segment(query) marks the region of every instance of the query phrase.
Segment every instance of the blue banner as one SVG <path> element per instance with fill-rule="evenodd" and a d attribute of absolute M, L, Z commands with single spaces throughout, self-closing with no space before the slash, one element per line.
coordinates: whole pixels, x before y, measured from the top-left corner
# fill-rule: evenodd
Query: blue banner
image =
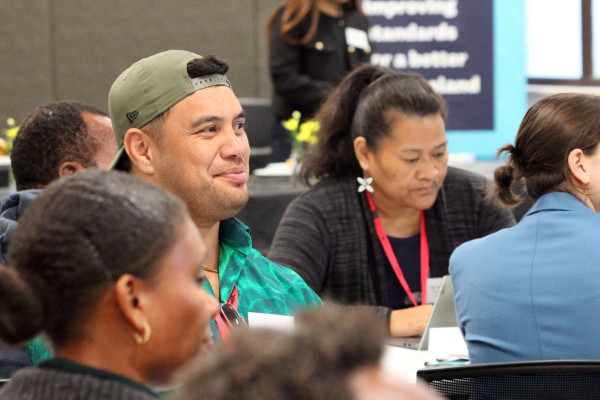
<path fill-rule="evenodd" d="M 445 126 L 449 132 L 449 147 L 452 152 L 471 152 L 479 158 L 492 158 L 497 148 L 507 142 L 512 142 L 526 107 L 526 83 L 524 57 L 523 0 L 363 0 L 362 7 L 371 20 L 369 37 L 374 49 L 371 61 L 376 64 L 399 70 L 412 71 L 422 74 L 447 101 L 449 111 Z M 460 133 L 460 138 L 455 140 L 451 133 Z"/>

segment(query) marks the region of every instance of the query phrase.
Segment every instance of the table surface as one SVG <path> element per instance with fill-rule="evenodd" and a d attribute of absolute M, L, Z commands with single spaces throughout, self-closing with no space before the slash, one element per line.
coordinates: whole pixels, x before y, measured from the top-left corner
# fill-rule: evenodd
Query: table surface
<path fill-rule="evenodd" d="M 394 375 L 403 380 L 410 383 L 415 383 L 417 380 L 417 371 L 428 366 L 442 365 L 447 366 L 455 366 L 468 365 L 468 360 L 457 358 L 448 354 L 451 349 L 446 349 L 449 351 L 444 351 L 440 348 L 437 352 L 424 350 L 419 351 L 414 349 L 405 348 L 392 345 L 386 345 L 381 364 L 384 370 L 389 373 Z"/>
<path fill-rule="evenodd" d="M 386 345 L 382 361 L 382 367 L 388 372 L 408 382 L 412 383 L 416 383 L 416 371 L 426 366 L 425 363 L 427 362 L 431 363 L 435 362 L 435 356 L 428 351 L 422 351 L 390 345 Z"/>

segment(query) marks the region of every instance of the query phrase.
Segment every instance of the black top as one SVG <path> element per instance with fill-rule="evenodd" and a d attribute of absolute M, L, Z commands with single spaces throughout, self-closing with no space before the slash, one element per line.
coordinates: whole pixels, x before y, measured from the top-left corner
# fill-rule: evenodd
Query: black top
<path fill-rule="evenodd" d="M 420 248 L 420 234 L 407 238 L 397 238 L 388 236 L 389 241 L 395 256 L 401 269 L 403 275 L 406 280 L 417 303 L 421 304 Z M 387 306 L 392 309 L 399 309 L 413 306 L 412 302 L 403 288 L 390 263 L 386 255 L 385 260 L 385 274 L 388 293 L 388 302 Z"/>
<path fill-rule="evenodd" d="M 278 13 L 272 28 L 270 40 L 269 65 L 274 88 L 273 105 L 277 119 L 288 119 L 295 110 L 300 111 L 304 118 L 310 118 L 323 100 L 348 72 L 361 64 L 369 62 L 371 48 L 362 49 L 346 45 L 345 31 L 347 27 L 355 28 L 366 32 L 369 25 L 367 17 L 362 13 L 354 9 L 345 8 L 344 15 L 337 19 L 321 12 L 315 36 L 304 45 L 294 45 L 283 42 L 280 35 L 281 19 L 284 8 L 282 7 Z M 310 29 L 312 11 L 309 11 L 306 16 L 289 34 L 293 39 L 302 39 Z"/>

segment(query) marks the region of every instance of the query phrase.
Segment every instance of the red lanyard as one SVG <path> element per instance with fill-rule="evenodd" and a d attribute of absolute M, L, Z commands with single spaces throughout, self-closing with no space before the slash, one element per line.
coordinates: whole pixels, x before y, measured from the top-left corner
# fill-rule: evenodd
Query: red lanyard
<path fill-rule="evenodd" d="M 225 322 L 220 314 L 215 315 L 215 320 L 222 339 L 224 341 L 226 340 L 229 334 L 229 328 Z M 238 308 L 238 294 L 237 285 L 235 285 L 229 299 L 227 303 L 231 304 L 236 311 Z"/>
<path fill-rule="evenodd" d="M 370 209 L 374 214 L 374 223 L 377 235 L 388 259 L 401 285 L 412 302 L 414 306 L 418 305 L 403 274 L 392 248 L 388 237 L 385 232 L 378 216 L 371 196 L 369 192 L 365 190 Z M 421 285 L 422 304 L 426 304 L 427 294 L 427 280 L 429 276 L 429 250 L 426 232 L 425 219 L 425 213 L 421 210 L 420 255 Z"/>

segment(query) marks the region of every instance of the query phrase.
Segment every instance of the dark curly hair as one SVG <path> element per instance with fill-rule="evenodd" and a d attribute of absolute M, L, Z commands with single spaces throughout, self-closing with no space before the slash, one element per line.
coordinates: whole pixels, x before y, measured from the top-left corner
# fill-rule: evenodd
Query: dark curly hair
<path fill-rule="evenodd" d="M 524 179 L 529 197 L 534 201 L 548 192 L 567 190 L 561 186 L 565 181 L 570 185 L 574 184 L 568 165 L 568 155 L 573 150 L 579 148 L 587 155 L 594 154 L 600 141 L 600 96 L 569 93 L 564 93 L 545 97 L 534 104 L 527 112 L 518 130 L 514 145 L 508 144 L 499 149 L 497 155 L 508 154 L 507 164 L 496 169 L 494 176 L 494 182 L 490 190 L 489 197 L 507 206 L 515 206 L 523 200 L 514 190 L 514 183 Z"/>
<path fill-rule="evenodd" d="M 229 65 L 212 55 L 210 55 L 203 58 L 197 58 L 190 61 L 187 65 L 188 76 L 193 79 L 199 77 L 215 74 L 225 75 L 229 69 Z M 141 129 L 151 135 L 159 144 L 162 139 L 162 130 L 164 121 L 170 110 L 169 109 L 156 117 L 142 128 Z M 123 171 L 131 171 L 131 161 L 125 152 L 123 155 L 114 167 L 115 169 Z"/>
<path fill-rule="evenodd" d="M 301 313 L 296 317 L 294 331 L 290 333 L 264 329 L 236 330 L 217 350 L 212 352 L 187 371 L 182 389 L 176 394 L 175 400 L 211 399 L 216 400 L 236 399 L 253 400 L 304 400 L 339 399 L 350 400 L 355 398 L 348 384 L 349 376 L 361 367 L 377 366 L 383 353 L 385 332 L 382 322 L 369 311 L 363 308 L 326 305 L 322 308 Z"/>
<path fill-rule="evenodd" d="M 77 161 L 87 168 L 96 167 L 95 155 L 99 148 L 101 139 L 94 136 L 89 130 L 82 116 L 84 112 L 105 116 L 108 114 L 95 107 L 74 101 L 62 101 L 49 103 L 36 108 L 22 123 L 12 145 L 10 156 L 12 170 L 17 190 L 23 190 L 43 187 L 59 177 L 58 170 L 61 163 L 67 161 Z"/>
<path fill-rule="evenodd" d="M 155 272 L 156 261 L 168 251 L 178 236 L 178 228 L 188 213 L 182 202 L 158 187 L 125 173 L 93 170 L 85 170 L 51 183 L 28 208 L 20 219 L 11 242 L 9 257 L 11 266 L 0 266 L 0 339 L 9 344 L 15 344 L 31 339 L 42 331 L 48 334 L 53 344 L 57 347 L 79 336 L 82 318 L 98 300 L 104 290 L 126 273 L 150 280 Z"/>
<path fill-rule="evenodd" d="M 390 135 L 389 122 L 389 112 L 393 111 L 409 116 L 423 116 L 438 114 L 445 118 L 447 110 L 443 98 L 433 90 L 427 81 L 420 74 L 393 71 L 386 68 L 372 65 L 365 65 L 358 68 L 344 78 L 340 84 L 328 97 L 315 116 L 320 123 L 318 143 L 308 151 L 303 161 L 299 177 L 304 184 L 311 184 L 311 178 L 358 176 L 362 176 L 362 170 L 355 155 L 353 144 L 354 139 L 361 136 L 365 138 L 368 146 L 377 151 L 380 139 Z"/>

